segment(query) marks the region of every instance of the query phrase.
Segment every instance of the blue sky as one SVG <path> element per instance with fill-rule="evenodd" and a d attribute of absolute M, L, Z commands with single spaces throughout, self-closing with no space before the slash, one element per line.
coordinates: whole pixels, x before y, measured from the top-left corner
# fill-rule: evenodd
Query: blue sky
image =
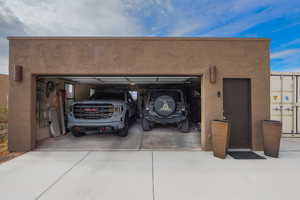
<path fill-rule="evenodd" d="M 272 39 L 271 44 L 271 71 L 300 71 L 300 0 L 291 0 L 287 1 L 279 0 L 217 0 L 213 1 L 203 0 L 109 0 L 84 0 L 80 1 L 68 0 L 63 1 L 59 0 L 0 0 L 0 73 L 7 73 L 8 53 L 8 43 L 6 39 L 7 35 L 44 36 L 183 36 L 206 37 L 260 37 Z"/>

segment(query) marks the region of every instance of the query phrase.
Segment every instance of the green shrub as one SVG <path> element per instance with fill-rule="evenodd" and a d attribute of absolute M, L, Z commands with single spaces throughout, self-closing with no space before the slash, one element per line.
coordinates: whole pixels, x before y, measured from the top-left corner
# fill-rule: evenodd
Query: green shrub
<path fill-rule="evenodd" d="M 7 152 L 8 150 L 8 139 L 7 135 L 4 135 L 4 137 L 0 137 L 0 153 Z"/>
<path fill-rule="evenodd" d="M 0 122 L 3 121 L 7 121 L 8 117 L 8 108 L 7 110 L 6 106 L 4 106 L 0 105 Z"/>
<path fill-rule="evenodd" d="M 8 124 L 6 123 L 0 123 L 0 130 L 3 130 L 8 129 Z"/>

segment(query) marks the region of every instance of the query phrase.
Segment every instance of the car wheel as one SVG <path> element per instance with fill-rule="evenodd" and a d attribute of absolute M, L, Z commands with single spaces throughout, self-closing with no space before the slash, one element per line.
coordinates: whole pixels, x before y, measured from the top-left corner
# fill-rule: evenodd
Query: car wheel
<path fill-rule="evenodd" d="M 145 131 L 150 131 L 151 129 L 151 127 L 149 121 L 147 121 L 147 120 L 143 118 L 142 121 L 142 129 Z"/>
<path fill-rule="evenodd" d="M 129 120 L 127 116 L 125 118 L 124 124 L 124 128 L 119 131 L 118 134 L 120 137 L 126 137 L 128 134 L 129 124 Z"/>
<path fill-rule="evenodd" d="M 181 132 L 186 133 L 190 132 L 190 127 L 189 120 L 187 119 L 182 122 L 180 124 L 179 128 Z"/>
<path fill-rule="evenodd" d="M 72 128 L 71 132 L 73 136 L 77 137 L 81 137 L 85 135 L 85 133 L 81 132 L 79 131 L 81 130 L 76 130 L 76 128 Z"/>

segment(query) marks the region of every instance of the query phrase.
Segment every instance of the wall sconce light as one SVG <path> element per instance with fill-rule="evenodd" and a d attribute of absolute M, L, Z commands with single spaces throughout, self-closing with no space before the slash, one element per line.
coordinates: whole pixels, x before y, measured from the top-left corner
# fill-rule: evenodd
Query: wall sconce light
<path fill-rule="evenodd" d="M 214 83 L 212 84 L 216 83 L 216 66 L 211 66 L 209 69 L 209 77 L 210 83 Z"/>
<path fill-rule="evenodd" d="M 23 67 L 20 65 L 15 65 L 14 68 L 14 73 L 13 80 L 16 81 L 21 82 L 23 77 Z"/>

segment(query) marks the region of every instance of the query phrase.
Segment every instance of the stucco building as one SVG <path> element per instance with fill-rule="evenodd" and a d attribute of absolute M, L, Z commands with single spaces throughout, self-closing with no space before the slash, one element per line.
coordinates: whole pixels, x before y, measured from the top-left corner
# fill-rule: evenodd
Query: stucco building
<path fill-rule="evenodd" d="M 222 119 L 226 116 L 231 116 L 235 123 L 232 129 L 232 135 L 234 144 L 233 148 L 249 148 L 257 150 L 262 149 L 262 134 L 261 121 L 270 118 L 269 90 L 270 86 L 269 51 L 269 39 L 239 38 L 170 38 L 148 37 L 22 37 L 9 37 L 9 69 L 10 77 L 9 84 L 10 88 L 9 113 L 9 150 L 14 151 L 27 151 L 35 148 L 39 137 L 45 129 L 41 130 L 37 124 L 37 79 L 41 76 L 53 76 L 62 80 L 66 77 L 123 77 L 127 76 L 134 77 L 165 76 L 170 77 L 185 76 L 198 77 L 201 91 L 201 144 L 203 150 L 211 150 L 211 132 L 210 121 L 216 119 Z M 16 66 L 22 66 L 22 81 L 14 81 Z"/>

